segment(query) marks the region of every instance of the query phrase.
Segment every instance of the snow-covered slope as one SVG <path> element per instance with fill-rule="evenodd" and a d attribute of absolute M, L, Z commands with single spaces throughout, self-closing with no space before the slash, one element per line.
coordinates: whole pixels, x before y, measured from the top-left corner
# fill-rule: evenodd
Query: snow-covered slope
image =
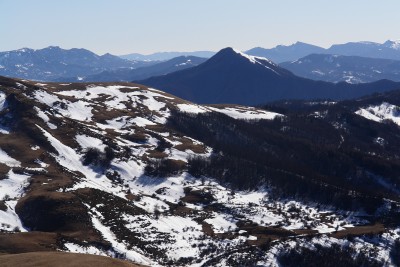
<path fill-rule="evenodd" d="M 128 83 L 47 84 L 2 78 L 0 100 L 2 108 L 0 114 L 0 137 L 0 231 L 15 235 L 41 233 L 58 233 L 50 245 L 43 250 L 59 250 L 117 257 L 150 266 L 234 266 L 252 256 L 258 250 L 263 252 L 253 259 L 268 267 L 272 252 L 266 249 L 271 244 L 274 251 L 278 251 L 286 238 L 303 240 L 304 235 L 332 240 L 341 239 L 334 234 L 343 234 L 369 222 L 363 210 L 350 211 L 288 197 L 275 197 L 267 183 L 250 189 L 236 189 L 214 177 L 205 176 L 193 177 L 188 170 L 188 162 L 194 159 L 207 159 L 223 153 L 199 140 L 185 134 L 171 123 L 170 119 L 178 114 L 190 117 L 201 115 L 225 120 L 231 125 L 270 122 L 287 120 L 286 116 L 275 112 L 237 105 L 197 105 L 155 89 Z M 44 244 L 43 239 L 34 239 L 31 243 Z M 382 242 L 392 237 L 384 236 Z M 269 150 L 267 144 L 259 144 Z M 33 250 L 26 244 L 25 250 Z"/>
<path fill-rule="evenodd" d="M 385 120 L 388 120 L 393 122 L 398 125 L 400 125 L 400 109 L 398 106 L 390 104 L 386 102 L 384 102 L 380 105 L 375 106 L 371 106 L 364 108 L 360 109 L 355 113 L 366 118 L 367 119 L 372 120 L 377 122 L 381 122 Z"/>

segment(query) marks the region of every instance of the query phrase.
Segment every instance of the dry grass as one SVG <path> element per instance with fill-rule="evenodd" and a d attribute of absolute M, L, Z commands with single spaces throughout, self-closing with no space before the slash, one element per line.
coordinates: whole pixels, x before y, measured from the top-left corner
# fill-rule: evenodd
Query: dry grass
<path fill-rule="evenodd" d="M 386 230 L 385 229 L 384 225 L 380 223 L 376 223 L 376 224 L 364 226 L 358 226 L 346 229 L 346 230 L 339 231 L 331 234 L 332 237 L 337 238 L 344 238 L 348 236 L 357 236 L 371 234 L 378 234 L 382 233 Z"/>
<path fill-rule="evenodd" d="M 212 228 L 211 224 L 205 223 L 207 222 L 202 222 L 202 230 L 205 235 L 213 237 L 214 236 L 214 232 Z"/>
<path fill-rule="evenodd" d="M 43 251 L 53 251 L 57 249 L 57 233 L 35 232 L 29 232 L 27 233 L 13 233 L 15 234 L 4 233 L 0 234 L 0 253 L 21 253 Z"/>
<path fill-rule="evenodd" d="M 184 151 L 189 150 L 190 150 L 194 152 L 195 153 L 202 154 L 206 153 L 206 150 L 204 145 L 199 145 L 192 143 L 194 142 L 188 143 L 190 142 L 183 142 L 185 143 L 175 146 L 174 148 L 180 151 L 186 152 Z"/>
<path fill-rule="evenodd" d="M 317 230 L 307 229 L 293 229 L 295 230 L 291 230 L 297 235 L 314 235 L 318 234 L 318 231 Z"/>
<path fill-rule="evenodd" d="M 31 252 L 33 253 L 28 253 L 8 255 L 0 255 L 0 265 L 3 267 L 68 267 L 90 267 L 94 266 L 99 267 L 107 267 L 111 266 L 120 267 L 137 267 L 141 266 L 129 262 L 111 258 L 101 256 L 82 254 L 71 253 L 55 252 Z"/>
<path fill-rule="evenodd" d="M 168 156 L 165 152 L 161 152 L 156 150 L 152 150 L 148 151 L 148 157 L 158 159 L 160 159 L 168 157 Z"/>
<path fill-rule="evenodd" d="M 7 211 L 8 208 L 7 207 L 4 201 L 2 200 L 0 200 L 0 211 Z"/>

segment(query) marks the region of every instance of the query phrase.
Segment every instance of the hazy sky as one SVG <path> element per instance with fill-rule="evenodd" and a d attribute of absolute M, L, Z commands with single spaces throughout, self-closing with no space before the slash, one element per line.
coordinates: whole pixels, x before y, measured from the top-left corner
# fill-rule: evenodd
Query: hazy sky
<path fill-rule="evenodd" d="M 269 48 L 281 44 L 286 45 L 301 41 L 327 47 L 334 43 L 364 40 L 382 42 L 388 39 L 400 39 L 400 0 L 255 0 L 0 0 L 0 51 L 12 50 L 24 47 L 39 48 L 56 45 L 66 48 L 86 48 L 100 54 L 108 52 L 119 55 L 135 52 L 148 53 L 159 51 L 174 51 L 217 50 L 229 46 L 244 50 L 257 46 Z"/>

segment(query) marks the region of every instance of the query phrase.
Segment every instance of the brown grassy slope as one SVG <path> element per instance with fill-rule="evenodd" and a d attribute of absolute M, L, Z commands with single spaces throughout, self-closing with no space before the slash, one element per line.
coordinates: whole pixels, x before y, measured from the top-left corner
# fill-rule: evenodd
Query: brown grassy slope
<path fill-rule="evenodd" d="M 90 267 L 94 266 L 99 267 L 107 267 L 111 266 L 116 267 L 139 267 L 140 265 L 133 264 L 126 261 L 119 260 L 102 256 L 91 255 L 83 254 L 69 253 L 57 252 L 31 252 L 33 253 L 28 253 L 8 255 L 0 255 L 0 265 L 3 267 L 68 267 Z"/>
<path fill-rule="evenodd" d="M 53 251 L 58 248 L 57 243 L 57 233 L 33 232 L 29 232 L 27 233 L 0 233 L 0 253 L 10 254 L 17 253 L 22 253 L 38 251 Z M 0 267 L 1 265 L 2 262 L 0 260 Z"/>

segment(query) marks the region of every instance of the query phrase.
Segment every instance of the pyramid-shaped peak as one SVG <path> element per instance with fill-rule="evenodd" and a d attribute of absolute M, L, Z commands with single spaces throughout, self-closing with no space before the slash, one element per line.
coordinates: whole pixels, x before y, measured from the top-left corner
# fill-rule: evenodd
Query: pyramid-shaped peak
<path fill-rule="evenodd" d="M 231 47 L 227 47 L 222 49 L 213 57 L 215 58 L 222 59 L 220 58 L 229 59 L 235 59 L 242 60 L 244 59 L 254 64 L 259 64 L 266 65 L 264 64 L 277 65 L 268 59 L 263 57 L 258 57 L 249 55 L 237 49 Z"/>

